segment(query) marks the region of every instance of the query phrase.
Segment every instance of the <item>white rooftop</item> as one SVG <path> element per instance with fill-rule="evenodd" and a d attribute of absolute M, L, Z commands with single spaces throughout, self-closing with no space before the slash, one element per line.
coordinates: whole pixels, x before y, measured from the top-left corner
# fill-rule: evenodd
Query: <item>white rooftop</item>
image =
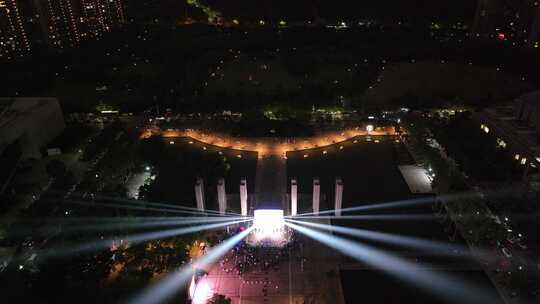
<path fill-rule="evenodd" d="M 431 183 L 431 179 L 427 170 L 416 165 L 405 165 L 403 166 L 398 166 L 399 169 L 408 186 L 411 193 L 420 194 L 427 194 L 433 192 L 432 184 Z"/>

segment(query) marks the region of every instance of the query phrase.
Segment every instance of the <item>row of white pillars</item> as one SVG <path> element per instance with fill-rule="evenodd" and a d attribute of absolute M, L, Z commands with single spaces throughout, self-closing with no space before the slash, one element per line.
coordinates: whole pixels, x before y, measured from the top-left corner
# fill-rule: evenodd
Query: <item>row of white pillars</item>
<path fill-rule="evenodd" d="M 217 188 L 218 196 L 218 201 L 219 211 L 221 215 L 225 215 L 227 206 L 227 201 L 225 187 L 225 182 L 224 178 L 220 178 L 218 182 Z"/>
<path fill-rule="evenodd" d="M 312 210 L 314 214 L 318 214 L 319 213 L 320 205 L 320 183 L 319 179 L 314 179 L 313 182 L 313 189 L 312 206 Z"/>
<path fill-rule="evenodd" d="M 343 193 L 343 183 L 341 178 L 337 176 L 335 184 L 335 192 L 334 207 L 336 216 L 341 216 L 341 210 L 343 207 L 342 203 Z M 319 214 L 320 208 L 320 181 L 317 177 L 313 181 L 312 207 L 312 211 L 315 215 Z M 291 179 L 291 215 L 293 216 L 297 215 L 298 209 L 298 188 L 296 179 Z"/>
<path fill-rule="evenodd" d="M 198 178 L 195 185 L 195 193 L 197 205 L 197 209 L 201 211 L 204 211 L 205 209 L 204 188 L 204 183 L 202 178 Z"/>
<path fill-rule="evenodd" d="M 292 179 L 291 182 L 291 215 L 293 216 L 297 215 L 297 206 L 298 202 L 297 191 L 297 181 L 294 179 Z"/>
<path fill-rule="evenodd" d="M 343 207 L 342 201 L 343 197 L 343 183 L 341 177 L 336 177 L 335 188 L 334 207 L 336 216 L 341 216 L 341 210 Z M 227 202 L 225 186 L 225 181 L 222 177 L 218 182 L 217 189 L 219 210 L 220 214 L 225 215 L 227 208 Z M 312 210 L 315 215 L 319 214 L 320 210 L 320 180 L 316 177 L 313 181 Z M 195 192 L 197 204 L 197 209 L 201 211 L 205 211 L 204 188 L 204 183 L 202 178 L 198 178 L 195 187 Z M 240 195 L 241 215 L 246 217 L 248 212 L 247 197 L 247 181 L 243 178 L 240 183 Z M 293 216 L 297 215 L 298 209 L 298 187 L 296 179 L 292 179 L 291 182 L 291 215 Z"/>
<path fill-rule="evenodd" d="M 217 185 L 218 202 L 219 210 L 220 214 L 225 215 L 227 208 L 227 200 L 225 186 L 225 182 L 224 178 L 220 178 Z M 198 178 L 195 185 L 195 193 L 197 205 L 197 209 L 201 211 L 205 211 L 204 186 L 204 182 L 202 178 Z M 247 197 L 247 181 L 243 178 L 240 183 L 240 193 L 241 215 L 246 217 L 248 212 Z"/>
<path fill-rule="evenodd" d="M 241 211 L 241 215 L 243 216 L 247 216 L 248 212 L 247 195 L 247 183 L 246 179 L 242 179 L 240 183 L 240 197 Z"/>
<path fill-rule="evenodd" d="M 335 189 L 335 215 L 337 216 L 341 216 L 342 208 L 343 187 L 343 183 L 341 178 L 337 177 L 339 178 L 336 178 Z"/>

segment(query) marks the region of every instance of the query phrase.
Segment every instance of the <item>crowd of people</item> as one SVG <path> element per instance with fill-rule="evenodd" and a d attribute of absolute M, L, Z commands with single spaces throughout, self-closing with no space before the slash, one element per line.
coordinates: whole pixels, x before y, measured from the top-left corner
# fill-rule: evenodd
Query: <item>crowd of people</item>
<path fill-rule="evenodd" d="M 267 242 L 263 240 L 255 243 L 244 241 L 240 243 L 228 254 L 220 261 L 220 265 L 225 273 L 235 273 L 240 276 L 246 273 L 253 272 L 267 272 L 272 270 L 276 271 L 279 269 L 279 265 L 287 260 L 289 256 L 289 250 L 296 245 L 293 231 L 288 230 L 283 234 L 287 241 L 288 242 L 281 242 L 278 244 L 271 240 Z"/>

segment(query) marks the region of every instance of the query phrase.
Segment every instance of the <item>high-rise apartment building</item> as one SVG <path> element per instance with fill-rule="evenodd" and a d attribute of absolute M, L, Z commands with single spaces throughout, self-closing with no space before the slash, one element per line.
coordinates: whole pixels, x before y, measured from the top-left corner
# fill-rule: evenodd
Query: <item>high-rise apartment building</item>
<path fill-rule="evenodd" d="M 36 0 L 35 2 L 41 21 L 42 28 L 48 44 L 52 48 L 61 50 L 67 48 L 78 46 L 81 40 L 81 37 L 79 25 L 79 7 L 75 0 Z"/>
<path fill-rule="evenodd" d="M 22 15 L 21 6 L 18 0 L 0 0 L 0 60 L 10 60 L 28 55 L 30 51 L 30 43 L 24 25 L 24 20 Z"/>
<path fill-rule="evenodd" d="M 91 38 L 98 39 L 106 32 L 118 27 L 125 22 L 124 11 L 122 0 L 81 0 L 81 25 L 83 29 L 83 36 L 86 38 Z"/>
<path fill-rule="evenodd" d="M 0 0 L 0 61 L 11 60 L 24 57 L 29 54 L 32 48 L 39 46 L 43 46 L 53 50 L 62 50 L 79 46 L 81 41 L 86 40 L 100 39 L 103 34 L 121 26 L 125 21 L 123 0 Z"/>

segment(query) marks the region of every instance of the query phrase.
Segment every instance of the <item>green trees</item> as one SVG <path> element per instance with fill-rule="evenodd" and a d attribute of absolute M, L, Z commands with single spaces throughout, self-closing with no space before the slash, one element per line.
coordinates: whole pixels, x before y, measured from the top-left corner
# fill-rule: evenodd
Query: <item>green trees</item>
<path fill-rule="evenodd" d="M 317 72 L 317 67 L 319 62 L 318 58 L 312 55 L 300 54 L 295 53 L 291 53 L 284 56 L 284 63 L 288 72 L 292 75 L 302 77 L 308 74 L 312 74 Z"/>
<path fill-rule="evenodd" d="M 76 178 L 71 171 L 67 170 L 66 166 L 63 161 L 59 160 L 52 160 L 47 163 L 46 168 L 47 173 L 54 181 L 52 188 L 58 190 L 67 190 L 71 186 L 76 183 Z"/>
<path fill-rule="evenodd" d="M 47 163 L 46 168 L 47 173 L 51 178 L 56 179 L 63 177 L 66 173 L 66 167 L 63 161 L 59 160 L 52 160 Z"/>
<path fill-rule="evenodd" d="M 211 304 L 231 304 L 232 302 L 232 300 L 223 295 L 218 294 L 214 294 L 211 300 L 210 301 Z"/>

